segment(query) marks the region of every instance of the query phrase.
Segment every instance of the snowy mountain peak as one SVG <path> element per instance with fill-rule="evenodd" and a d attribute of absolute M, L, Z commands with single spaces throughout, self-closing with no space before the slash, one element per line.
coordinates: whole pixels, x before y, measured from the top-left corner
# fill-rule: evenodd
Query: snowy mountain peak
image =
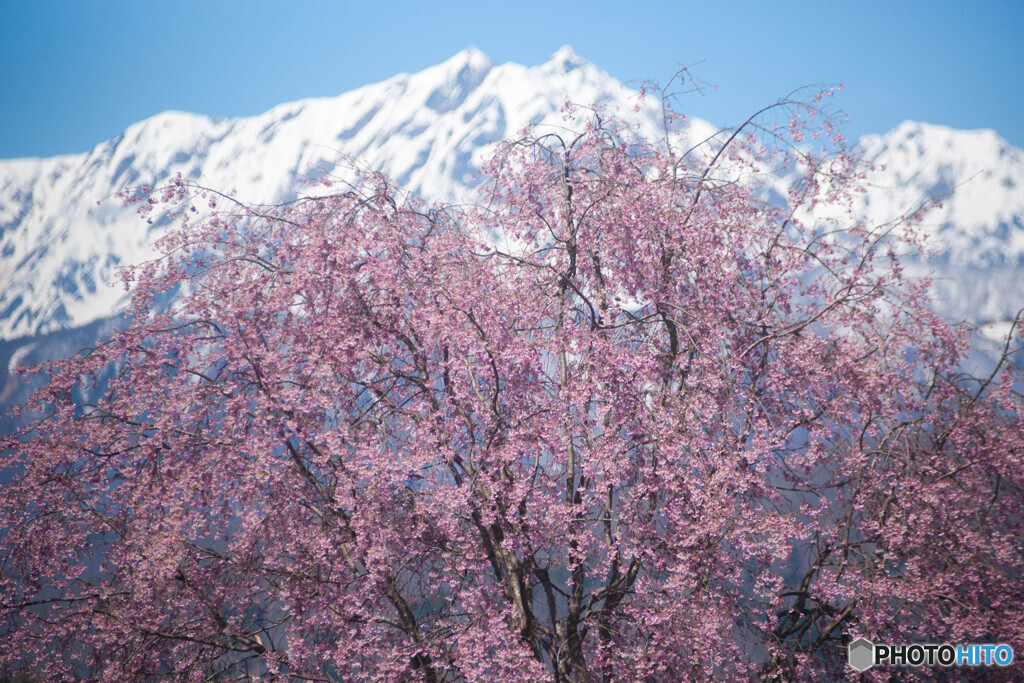
<path fill-rule="evenodd" d="M 578 55 L 572 47 L 568 45 L 564 45 L 554 52 L 545 64 L 567 72 L 587 65 L 590 63 Z"/>
<path fill-rule="evenodd" d="M 867 150 L 885 148 L 924 155 L 934 155 L 938 156 L 952 152 L 966 155 L 968 159 L 985 160 L 995 160 L 1021 152 L 990 129 L 966 130 L 954 129 L 946 126 L 906 120 L 884 135 L 867 135 L 862 138 L 861 147 Z"/>
<path fill-rule="evenodd" d="M 451 58 L 441 64 L 446 65 L 457 66 L 460 70 L 464 67 L 467 67 L 473 71 L 478 72 L 485 72 L 494 66 L 493 62 L 489 56 L 474 46 L 470 46 L 457 53 Z"/>
<path fill-rule="evenodd" d="M 490 58 L 476 48 L 470 47 L 458 53 L 441 64 L 422 71 L 410 78 L 422 82 L 437 81 L 437 87 L 432 91 L 425 104 L 432 109 L 441 113 L 451 111 L 464 101 L 467 96 L 481 84 L 494 65 Z"/>

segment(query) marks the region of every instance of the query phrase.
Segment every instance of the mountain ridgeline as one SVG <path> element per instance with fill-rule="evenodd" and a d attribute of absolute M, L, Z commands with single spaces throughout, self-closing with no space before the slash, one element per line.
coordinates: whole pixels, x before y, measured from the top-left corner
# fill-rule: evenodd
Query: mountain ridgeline
<path fill-rule="evenodd" d="M 471 201 L 490 145 L 532 124 L 562 127 L 564 103 L 597 104 L 626 116 L 646 137 L 658 137 L 663 118 L 657 98 L 644 98 L 565 47 L 540 66 L 495 65 L 481 52 L 469 48 L 443 63 L 412 75 L 404 74 L 336 96 L 283 104 L 255 117 L 216 120 L 197 114 L 166 112 L 129 126 L 122 135 L 84 154 L 0 161 L 0 404 L 20 403 L 28 389 L 8 374 L 17 366 L 67 354 L 90 344 L 109 331 L 126 296 L 116 279 L 119 267 L 147 260 L 166 223 L 146 224 L 116 199 L 123 187 L 158 183 L 178 174 L 213 188 L 233 190 L 242 201 L 282 201 L 301 193 L 303 184 L 345 158 L 388 173 L 398 185 L 429 200 Z M 858 143 L 862 155 L 877 166 L 856 209 L 870 221 L 884 223 L 939 195 L 944 205 L 928 213 L 924 221 L 938 255 L 926 263 L 910 262 L 909 268 L 935 273 L 935 304 L 942 315 L 975 323 L 992 322 L 998 332 L 1024 303 L 1024 153 L 988 130 L 964 131 L 907 121 L 886 134 L 867 136 Z M 717 128 L 700 119 L 687 119 L 677 134 L 695 144 L 710 137 Z"/>

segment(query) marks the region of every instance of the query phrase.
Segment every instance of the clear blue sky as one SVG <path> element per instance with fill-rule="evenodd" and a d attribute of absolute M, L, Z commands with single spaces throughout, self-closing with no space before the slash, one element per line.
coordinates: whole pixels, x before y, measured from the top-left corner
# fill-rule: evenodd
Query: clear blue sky
<path fill-rule="evenodd" d="M 849 114 L 848 137 L 888 130 L 906 118 L 962 128 L 992 128 L 1015 145 L 1024 147 L 1024 1 L 980 2 L 913 1 L 704 2 L 601 2 L 406 2 L 361 0 L 357 2 L 173 1 L 0 0 L 0 158 L 82 152 L 116 135 L 133 122 L 170 108 L 221 117 L 255 114 L 280 103 L 312 96 L 328 96 L 438 63 L 467 46 L 475 45 L 497 62 L 540 63 L 564 43 L 618 79 L 667 79 L 679 64 L 702 62 L 695 73 L 720 89 L 684 100 L 683 111 L 721 125 L 739 123 L 751 112 L 805 84 L 845 82 L 846 87 L 834 103 Z"/>

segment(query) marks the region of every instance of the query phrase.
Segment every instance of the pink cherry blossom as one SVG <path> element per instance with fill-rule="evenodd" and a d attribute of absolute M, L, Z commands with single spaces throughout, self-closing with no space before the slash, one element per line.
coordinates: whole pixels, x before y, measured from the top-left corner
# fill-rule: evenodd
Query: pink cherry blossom
<path fill-rule="evenodd" d="M 749 124 L 740 134 L 686 154 L 577 107 L 566 112 L 578 133 L 531 131 L 502 145 L 489 165 L 484 198 L 476 208 L 431 205 L 400 193 L 380 174 L 364 174 L 355 186 L 278 206 L 249 205 L 184 179 L 124 195 L 145 220 L 173 212 L 179 226 L 161 242 L 162 258 L 130 272 L 132 324 L 98 347 L 46 367 L 51 381 L 33 397 L 31 424 L 3 440 L 0 672 L 43 680 L 210 680 L 532 681 L 833 680 L 849 676 L 845 644 L 862 635 L 884 642 L 1007 642 L 1024 649 L 1024 446 L 1020 368 L 1009 362 L 1017 337 L 991 378 L 961 375 L 967 333 L 930 313 L 924 284 L 904 280 L 897 259 L 914 225 L 867 226 L 843 208 L 858 190 L 860 166 L 822 131 L 824 117 L 787 102 L 788 126 Z M 783 205 L 767 202 L 766 138 L 804 172 Z M 823 138 L 831 157 L 810 158 L 797 142 Z"/>

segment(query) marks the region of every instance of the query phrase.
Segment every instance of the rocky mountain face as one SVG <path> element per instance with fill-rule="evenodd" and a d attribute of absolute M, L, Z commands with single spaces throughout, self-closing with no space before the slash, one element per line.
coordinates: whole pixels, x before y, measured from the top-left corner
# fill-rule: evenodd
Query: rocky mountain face
<path fill-rule="evenodd" d="M 179 173 L 214 188 L 236 191 L 246 201 L 287 200 L 300 192 L 304 179 L 314 179 L 345 158 L 387 173 L 401 186 L 426 198 L 454 202 L 470 200 L 491 143 L 514 135 L 527 125 L 564 126 L 562 107 L 566 101 L 607 106 L 610 111 L 627 112 L 641 133 L 654 138 L 661 128 L 661 110 L 656 98 L 645 99 L 564 47 L 540 66 L 496 65 L 476 49 L 467 49 L 441 64 L 412 75 L 405 74 L 334 97 L 282 104 L 259 116 L 221 120 L 180 112 L 166 112 L 130 126 L 122 135 L 83 154 L 40 159 L 0 160 L 0 405 L 22 400 L 26 389 L 8 374 L 15 366 L 65 354 L 88 345 L 110 328 L 126 293 L 116 284 L 118 267 L 150 258 L 154 241 L 166 227 L 161 222 L 148 226 L 114 196 L 126 186 L 158 183 Z M 937 257 L 911 267 L 936 273 L 936 304 L 943 315 L 977 322 L 1009 320 L 1024 302 L 1024 153 L 989 131 L 963 131 L 907 121 L 885 135 L 865 136 L 859 150 L 877 166 L 857 209 L 872 222 L 887 222 L 937 194 L 946 197 L 942 207 L 928 214 L 925 224 Z M 704 120 L 688 119 L 678 132 L 684 141 L 700 142 L 717 130 Z"/>

